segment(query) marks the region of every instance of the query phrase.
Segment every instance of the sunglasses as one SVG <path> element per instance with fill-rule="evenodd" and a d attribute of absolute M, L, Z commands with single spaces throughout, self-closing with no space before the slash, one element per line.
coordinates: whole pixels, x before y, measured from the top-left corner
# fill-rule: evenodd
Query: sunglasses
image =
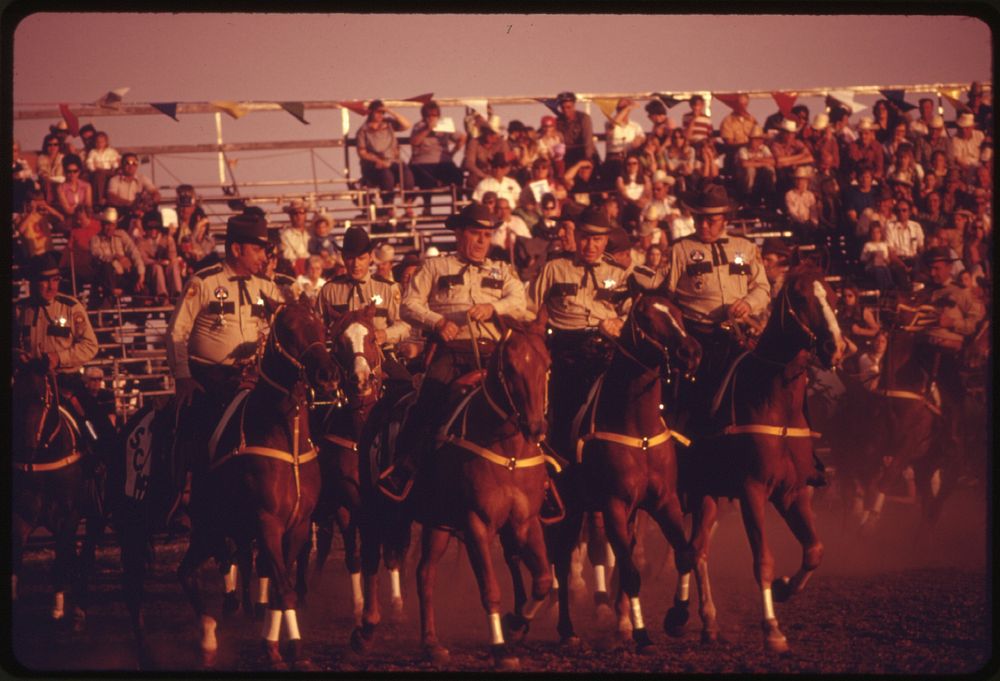
<path fill-rule="evenodd" d="M 45 146 L 60 146 L 60 143 L 58 142 L 50 142 Z"/>
<path fill-rule="evenodd" d="M 129 161 L 124 163 L 125 166 L 138 166 L 138 162 L 134 161 Z"/>
<path fill-rule="evenodd" d="M 79 168 L 69 168 L 65 170 L 67 174 L 77 174 L 81 171 L 80 170 Z"/>

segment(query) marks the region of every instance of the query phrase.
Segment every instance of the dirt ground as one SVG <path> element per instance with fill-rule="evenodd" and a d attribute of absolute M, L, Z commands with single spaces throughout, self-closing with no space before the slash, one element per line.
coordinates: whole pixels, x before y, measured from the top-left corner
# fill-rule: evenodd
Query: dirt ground
<path fill-rule="evenodd" d="M 617 640 L 613 620 L 598 619 L 588 591 L 575 597 L 574 621 L 585 646 L 572 651 L 561 648 L 555 628 L 556 607 L 541 611 L 517 653 L 522 672 L 691 673 L 962 674 L 980 670 L 992 660 L 992 577 L 987 556 L 992 532 L 984 487 L 963 487 L 948 504 L 936 528 L 920 532 L 915 507 L 889 503 L 881 523 L 870 538 L 844 531 L 834 490 L 822 490 L 815 500 L 827 556 L 804 593 L 775 608 L 792 650 L 787 656 L 765 654 L 759 625 L 761 606 L 752 576 L 750 554 L 737 509 L 725 507 L 713 543 L 711 570 L 723 640 L 711 646 L 701 644 L 695 608 L 685 638 L 669 639 L 660 627 L 677 579 L 663 539 L 646 523 L 642 600 L 645 619 L 656 646 L 652 654 L 637 655 Z M 136 669 L 126 611 L 118 587 L 118 551 L 111 538 L 99 552 L 98 596 L 82 633 L 74 634 L 50 621 L 51 595 L 44 581 L 52 550 L 43 546 L 29 551 L 11 627 L 13 661 L 34 672 L 64 672 Z M 437 669 L 421 657 L 418 614 L 412 568 L 404 577 L 405 617 L 401 623 L 381 625 L 374 650 L 363 658 L 353 654 L 348 644 L 352 623 L 350 591 L 339 542 L 299 619 L 307 654 L 318 670 L 353 673 Z M 451 650 L 450 671 L 485 671 L 493 668 L 487 649 L 489 630 L 464 550 L 453 541 L 438 571 L 436 601 L 441 642 Z M 147 627 L 155 661 L 163 672 L 181 672 L 198 668 L 194 615 L 176 582 L 175 571 L 185 544 L 183 539 L 157 545 L 156 564 L 148 581 Z M 219 620 L 219 671 L 263 670 L 260 648 L 261 626 L 239 613 Z M 799 563 L 799 547 L 773 511 L 767 520 L 779 574 L 793 574 Z M 202 573 L 213 611 L 221 611 L 221 580 L 213 567 Z M 505 604 L 511 603 L 509 575 L 496 553 Z M 583 574 L 590 586 L 593 574 L 588 564 Z"/>

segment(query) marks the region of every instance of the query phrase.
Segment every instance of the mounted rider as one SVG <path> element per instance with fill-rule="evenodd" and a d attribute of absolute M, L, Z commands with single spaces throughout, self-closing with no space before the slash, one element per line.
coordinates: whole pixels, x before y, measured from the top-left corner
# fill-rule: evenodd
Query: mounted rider
<path fill-rule="evenodd" d="M 723 186 L 711 184 L 702 192 L 687 195 L 682 200 L 695 218 L 696 234 L 680 239 L 672 248 L 667 287 L 682 312 L 686 329 L 702 346 L 703 354 L 694 383 L 681 382 L 679 402 L 689 413 L 690 423 L 687 427 L 695 436 L 704 435 L 709 427 L 712 400 L 730 365 L 742 348 L 732 329 L 737 325 L 763 313 L 770 303 L 771 289 L 757 246 L 745 237 L 726 234 L 727 216 L 736 209 Z"/>
<path fill-rule="evenodd" d="M 494 320 L 497 315 L 518 316 L 523 314 L 526 304 L 524 287 L 509 264 L 486 258 L 497 222 L 490 210 L 479 204 L 470 204 L 459 213 L 448 218 L 444 224 L 456 232 L 457 252 L 427 259 L 413 277 L 403 297 L 401 309 L 401 317 L 433 338 L 430 359 L 420 387 L 419 395 L 397 439 L 403 448 L 395 464 L 384 472 L 378 483 L 381 491 L 391 498 L 401 500 L 408 494 L 414 473 L 429 449 L 433 449 L 435 435 L 444 417 L 443 406 L 448 399 L 450 385 L 457 377 L 484 367 L 502 336 Z"/>

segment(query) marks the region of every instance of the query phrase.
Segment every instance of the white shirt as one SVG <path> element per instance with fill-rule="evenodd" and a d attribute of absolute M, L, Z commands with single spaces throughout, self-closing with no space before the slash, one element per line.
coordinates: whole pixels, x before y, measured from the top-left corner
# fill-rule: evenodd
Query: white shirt
<path fill-rule="evenodd" d="M 694 234 L 696 230 L 693 216 L 685 216 L 678 214 L 670 220 L 670 238 L 672 242 L 676 241 L 687 236 Z"/>
<path fill-rule="evenodd" d="M 631 148 L 634 141 L 638 138 L 642 139 L 645 135 L 641 128 L 636 122 L 629 120 L 623 125 L 616 125 L 610 121 L 606 126 L 606 154 L 622 154 L 627 152 Z"/>
<path fill-rule="evenodd" d="M 491 239 L 491 244 L 503 248 L 507 248 L 508 244 L 508 240 L 516 236 L 527 238 L 531 238 L 531 233 L 526 224 L 519 216 L 512 215 L 509 220 L 500 224 L 495 231 Z"/>
<path fill-rule="evenodd" d="M 909 220 L 904 223 L 896 219 L 886 222 L 886 240 L 891 251 L 900 257 L 909 258 L 915 257 L 924 247 L 924 236 L 923 229 L 917 221 Z"/>
<path fill-rule="evenodd" d="M 477 184 L 472 198 L 476 203 L 481 203 L 483 195 L 488 191 L 492 191 L 496 193 L 498 198 L 507 199 L 512 207 L 516 206 L 521 192 L 521 188 L 517 181 L 509 177 L 505 177 L 499 181 L 491 176 L 483 179 Z"/>
<path fill-rule="evenodd" d="M 86 166 L 88 170 L 113 170 L 118 169 L 120 162 L 120 155 L 118 151 L 110 146 L 102 150 L 92 149 L 87 156 L 86 161 Z"/>
<path fill-rule="evenodd" d="M 300 259 L 309 257 L 308 244 L 310 236 L 308 230 L 290 227 L 282 228 L 280 237 L 282 246 L 282 257 L 290 261 L 294 261 Z"/>

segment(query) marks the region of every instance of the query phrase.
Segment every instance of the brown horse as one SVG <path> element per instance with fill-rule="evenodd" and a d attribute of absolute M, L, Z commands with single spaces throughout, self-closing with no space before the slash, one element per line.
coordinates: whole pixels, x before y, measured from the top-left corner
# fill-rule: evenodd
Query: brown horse
<path fill-rule="evenodd" d="M 620 588 L 627 597 L 633 639 L 638 650 L 648 650 L 652 644 L 644 624 L 640 602 L 640 576 L 632 554 L 635 543 L 635 518 L 640 509 L 651 515 L 674 550 L 679 570 L 685 568 L 690 555 L 677 488 L 677 462 L 674 441 L 686 442 L 686 438 L 668 428 L 663 419 L 662 380 L 672 380 L 672 362 L 678 361 L 684 374 L 690 376 L 696 370 L 701 354 L 701 346 L 684 331 L 679 310 L 668 299 L 653 295 L 637 296 L 606 372 L 598 381 L 581 413 L 577 436 L 577 464 L 569 468 L 560 487 L 567 502 L 567 518 L 547 531 L 559 583 L 567 586 L 571 555 L 579 535 L 583 512 L 602 511 L 605 531 L 615 557 L 620 576 Z M 559 633 L 564 644 L 578 643 L 569 613 L 569 588 L 559 588 Z"/>
<path fill-rule="evenodd" d="M 272 318 L 271 327 L 259 365 L 259 379 L 223 428 L 209 465 L 193 473 L 191 503 L 192 530 L 189 547 L 178 569 L 178 577 L 203 627 L 201 646 L 205 666 L 213 666 L 217 650 L 214 619 L 206 614 L 195 571 L 210 557 L 227 556 L 225 545 L 227 538 L 243 549 L 256 539 L 260 572 L 270 577 L 269 611 L 265 626 L 264 649 L 271 669 L 288 669 L 278 645 L 281 625 L 284 619 L 288 642 L 287 661 L 300 670 L 311 666 L 303 656 L 296 612 L 296 598 L 289 567 L 307 540 L 311 515 L 319 495 L 320 475 L 316 449 L 311 440 L 307 412 L 308 388 L 329 395 L 337 386 L 336 369 L 326 349 L 323 325 L 310 308 L 298 302 L 278 307 Z"/>
<path fill-rule="evenodd" d="M 715 641 L 719 633 L 708 575 L 708 550 L 717 512 L 717 497 L 739 498 L 743 521 L 752 551 L 754 575 L 761 592 L 765 648 L 775 652 L 788 651 L 787 641 L 778 626 L 773 604 L 801 591 L 821 560 L 823 548 L 816 531 L 811 501 L 817 474 L 812 443 L 814 436 L 803 410 L 807 381 L 807 364 L 815 358 L 827 369 L 838 364 L 845 346 L 833 311 L 833 292 L 823 280 L 821 271 L 808 266 L 802 266 L 789 272 L 756 348 L 737 357 L 716 399 L 716 435 L 697 440 L 681 460 L 681 485 L 694 513 L 692 540 L 704 641 Z M 766 540 L 764 512 L 770 500 L 803 547 L 802 567 L 793 577 L 774 580 L 774 560 Z M 679 635 L 687 618 L 689 573 L 681 570 L 675 602 L 663 622 L 668 634 Z"/>
<path fill-rule="evenodd" d="M 73 626 L 80 629 L 85 619 L 87 580 L 76 551 L 76 533 L 85 509 L 85 474 L 72 419 L 60 405 L 55 376 L 48 366 L 46 358 L 17 362 L 14 372 L 11 398 L 12 432 L 13 492 L 12 515 L 12 600 L 18 597 L 18 577 L 21 572 L 24 546 L 32 532 L 39 527 L 45 527 L 55 539 L 55 560 L 50 574 L 54 593 L 51 615 L 54 620 L 63 620 L 66 611 L 65 594 L 67 587 L 73 586 Z"/>

